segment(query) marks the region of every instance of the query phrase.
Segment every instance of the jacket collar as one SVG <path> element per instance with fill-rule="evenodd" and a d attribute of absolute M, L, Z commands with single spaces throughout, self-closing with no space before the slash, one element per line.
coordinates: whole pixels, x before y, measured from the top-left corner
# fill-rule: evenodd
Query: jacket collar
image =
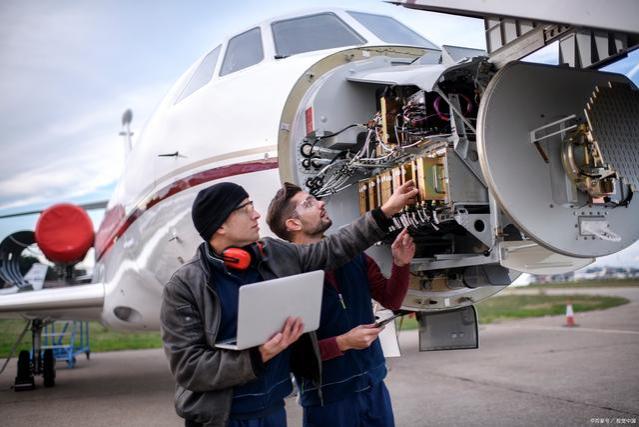
<path fill-rule="evenodd" d="M 210 246 L 208 242 L 202 242 L 198 249 L 200 260 L 209 277 L 214 271 L 224 272 L 222 273 L 228 273 L 228 270 L 222 259 L 217 256 L 213 251 Z"/>

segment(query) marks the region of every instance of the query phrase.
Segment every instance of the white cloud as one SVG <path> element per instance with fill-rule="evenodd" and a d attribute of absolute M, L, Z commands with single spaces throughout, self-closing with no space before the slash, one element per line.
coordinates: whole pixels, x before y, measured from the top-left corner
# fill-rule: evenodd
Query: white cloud
<path fill-rule="evenodd" d="M 529 55 L 523 59 L 523 61 L 536 63 L 545 64 L 557 65 L 559 61 L 559 46 L 558 42 L 555 42 Z"/>
<path fill-rule="evenodd" d="M 639 242 L 636 242 L 627 248 L 621 251 L 614 254 L 603 257 L 598 258 L 592 266 L 614 266 L 635 267 L 639 267 Z"/>
<path fill-rule="evenodd" d="M 253 19 L 235 7 L 227 7 L 212 17 L 194 17 L 193 24 L 167 27 L 160 24 L 169 22 L 187 10 L 163 4 L 150 14 L 154 18 L 135 31 L 121 22 L 135 23 L 135 16 L 149 11 L 123 2 L 109 7 L 106 2 L 80 4 L 63 0 L 54 4 L 30 3 L 9 0 L 0 4 L 0 92 L 4 93 L 0 106 L 0 131 L 4 140 L 2 166 L 0 170 L 0 209 L 49 203 L 85 195 L 116 180 L 122 171 L 123 144 L 118 135 L 121 114 L 126 107 L 135 110 L 133 128 L 138 132 L 172 82 L 199 55 L 209 48 L 209 40 L 219 41 L 223 28 L 241 27 Z M 360 1 L 356 7 L 390 10 L 395 14 L 412 18 L 414 27 L 423 32 L 423 19 L 430 22 L 435 20 L 407 10 L 383 4 L 370 5 Z M 444 17 L 426 32 L 426 36 L 450 33 L 450 17 Z M 273 12 L 255 8 L 252 14 L 267 17 Z M 288 2 L 278 6 L 282 11 L 300 7 Z M 193 8 L 211 9 L 211 5 L 202 3 Z"/>
<path fill-rule="evenodd" d="M 41 4 L 9 1 L 3 10 L 2 26 L 0 30 L 0 50 L 3 54 L 2 63 L 7 66 L 22 70 L 31 69 L 41 72 L 56 70 L 63 70 L 67 72 L 78 72 L 77 66 L 90 52 L 95 34 L 92 30 L 96 24 L 96 14 L 89 10 L 62 4 Z M 51 47 L 64 47 L 64 50 Z"/>
<path fill-rule="evenodd" d="M 120 128 L 120 117 L 125 108 L 130 107 L 142 117 L 147 117 L 166 91 L 166 84 L 147 86 L 133 93 L 120 94 L 110 103 L 99 110 L 77 115 L 64 122 L 56 122 L 41 130 L 36 140 L 22 145 L 9 146 L 8 154 L 10 158 L 21 159 L 19 163 L 6 166 L 0 173 L 0 209 L 12 208 L 41 203 L 48 203 L 64 200 L 71 200 L 91 193 L 114 182 L 121 174 L 124 161 L 124 143 L 117 134 Z M 139 120 L 133 123 L 134 130 L 142 128 L 143 122 Z"/>

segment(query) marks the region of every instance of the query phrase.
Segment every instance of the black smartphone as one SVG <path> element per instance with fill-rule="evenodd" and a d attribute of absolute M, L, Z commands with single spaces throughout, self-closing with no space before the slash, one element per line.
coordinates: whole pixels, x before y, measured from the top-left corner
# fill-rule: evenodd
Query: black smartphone
<path fill-rule="evenodd" d="M 390 317 L 379 321 L 374 324 L 374 327 L 377 328 L 384 326 L 392 321 L 396 318 L 404 315 L 410 313 L 407 311 L 400 311 L 395 313 Z"/>

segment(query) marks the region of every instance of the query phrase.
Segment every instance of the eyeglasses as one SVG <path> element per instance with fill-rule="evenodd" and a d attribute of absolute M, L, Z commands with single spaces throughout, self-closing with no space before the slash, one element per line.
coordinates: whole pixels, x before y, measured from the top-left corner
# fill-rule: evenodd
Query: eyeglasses
<path fill-rule="evenodd" d="M 298 204 L 298 207 L 300 207 L 304 209 L 309 209 L 319 204 L 320 200 L 313 196 L 308 196 L 307 198 Z"/>
<path fill-rule="evenodd" d="M 253 201 L 248 201 L 244 203 L 235 208 L 234 211 L 240 211 L 245 214 L 249 215 L 253 213 L 255 210 Z"/>

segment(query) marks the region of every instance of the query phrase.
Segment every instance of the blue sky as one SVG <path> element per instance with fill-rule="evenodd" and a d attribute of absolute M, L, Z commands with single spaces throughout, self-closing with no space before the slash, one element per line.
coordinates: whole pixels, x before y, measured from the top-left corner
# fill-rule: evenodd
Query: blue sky
<path fill-rule="evenodd" d="M 232 2 L 192 1 L 188 2 L 101 0 L 82 2 L 65 0 L 28 2 L 13 0 L 3 0 L 0 5 L 0 128 L 2 139 L 2 161 L 0 169 L 0 214 L 43 208 L 55 202 L 68 201 L 79 203 L 108 199 L 124 164 L 123 142 L 118 136 L 121 113 L 131 107 L 134 113 L 132 129 L 138 133 L 172 83 L 200 56 L 212 48 L 223 36 L 266 18 L 301 9 L 302 1 L 252 1 Z M 338 6 L 380 12 L 394 15 L 435 43 L 484 48 L 483 23 L 478 20 L 414 11 L 370 0 L 333 2 L 306 0 L 303 7 Z M 0 240 L 12 231 L 33 227 L 36 216 L 0 221 Z M 639 75 L 637 54 L 617 68 L 622 72 L 633 73 L 636 82 Z M 100 211 L 91 213 L 96 228 L 102 216 Z"/>

